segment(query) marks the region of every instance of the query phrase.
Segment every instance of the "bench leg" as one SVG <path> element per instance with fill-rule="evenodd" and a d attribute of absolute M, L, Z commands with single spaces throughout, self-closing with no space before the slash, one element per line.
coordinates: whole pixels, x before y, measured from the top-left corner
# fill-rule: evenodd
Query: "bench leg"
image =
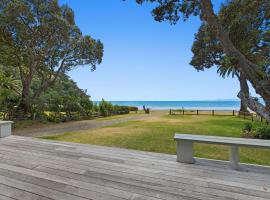
<path fill-rule="evenodd" d="M 185 141 L 178 141 L 177 144 L 177 161 L 183 163 L 187 163 L 191 164 L 195 163 L 195 159 L 193 157 L 193 142 Z"/>
<path fill-rule="evenodd" d="M 7 137 L 11 135 L 11 123 L 6 123 L 8 124 L 4 124 L 0 125 L 0 138 Z"/>
<path fill-rule="evenodd" d="M 230 147 L 230 162 L 232 167 L 237 170 L 238 168 L 239 170 L 239 151 L 238 146 L 234 145 Z"/>

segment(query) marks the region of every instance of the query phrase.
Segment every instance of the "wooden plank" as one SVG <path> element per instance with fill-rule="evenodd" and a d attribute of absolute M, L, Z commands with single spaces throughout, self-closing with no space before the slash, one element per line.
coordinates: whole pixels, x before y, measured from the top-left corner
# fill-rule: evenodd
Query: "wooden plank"
<path fill-rule="evenodd" d="M 59 169 L 69 171 L 71 170 L 71 172 L 83 174 L 85 172 L 82 170 L 78 170 L 78 168 L 83 168 L 83 166 L 78 165 L 74 165 L 73 169 L 72 167 L 71 169 L 72 165 L 69 165 L 69 167 L 63 166 L 62 165 L 58 166 L 60 164 L 58 163 L 47 164 L 43 164 L 39 163 L 43 166 L 53 167 L 53 168 L 57 167 L 57 169 Z M 144 172 L 143 172 L 140 174 L 139 172 L 136 174 L 141 175 L 143 174 L 142 180 L 147 180 L 148 175 L 149 177 L 149 173 L 147 174 Z M 162 184 L 172 187 L 174 187 L 175 186 L 171 184 L 171 182 L 165 182 Z M 178 180 L 182 180 L 178 183 L 177 182 L 177 186 L 179 186 L 181 181 L 185 180 L 187 178 L 182 177 Z M 91 167 L 90 169 L 93 169 L 98 170 L 100 168 L 102 169 L 102 165 L 101 167 L 96 168 Z M 108 174 L 113 173 L 113 174 L 117 174 L 117 171 L 111 171 L 113 172 L 108 172 Z M 159 180 L 153 180 L 153 183 L 161 182 Z M 129 172 L 127 168 L 126 172 L 133 173 L 132 170 L 129 170 Z M 177 177 L 171 177 L 173 178 L 168 180 L 174 180 Z M 251 189 L 256 189 L 256 187 L 254 186 L 252 186 Z M 128 175 L 122 175 L 126 177 L 130 176 L 128 174 L 126 174 Z M 89 169 L 85 165 L 84 169 Z M 191 184 L 187 182 L 186 185 L 190 185 Z M 198 180 L 194 181 L 197 182 L 201 182 Z M 158 177 L 156 176 L 152 176 L 156 178 Z M 172 181 L 172 182 L 173 184 L 174 181 Z M 121 171 L 124 172 L 124 171 L 125 170 Z M 166 177 L 168 176 L 169 177 L 167 174 Z M 138 178 L 138 176 L 135 177 Z M 100 171 L 96 171 L 98 172 Z M 160 178 L 162 178 L 161 176 Z M 244 187 L 246 187 L 245 185 Z M 144 178 L 145 177 L 147 178 Z M 185 185 L 185 182 L 184 183 Z"/>
<path fill-rule="evenodd" d="M 47 156 L 43 156 L 42 159 L 44 159 L 49 160 L 45 162 L 49 162 L 56 159 L 63 161 L 62 164 L 67 165 L 69 165 L 69 163 L 75 162 L 76 164 L 85 165 L 89 163 L 89 167 L 90 165 L 92 167 L 98 164 L 101 166 L 96 166 L 102 168 L 103 166 L 99 164 L 101 163 L 101 161 L 92 159 L 87 162 L 75 161 L 70 159 L 60 158 L 53 156 L 49 156 L 49 155 Z M 180 168 L 179 171 L 176 167 L 176 169 L 166 168 L 160 168 L 163 169 L 155 172 L 161 173 L 163 171 L 161 170 L 168 171 L 173 171 L 177 170 L 180 173 L 187 173 L 188 171 L 189 175 L 192 171 L 189 169 L 182 171 Z M 116 165 L 118 166 L 114 167 L 115 163 L 114 164 L 110 163 L 107 163 L 107 168 L 111 168 L 110 167 L 114 169 L 114 168 L 118 169 L 121 165 Z M 227 175 L 230 171 L 226 172 L 225 171 L 223 176 L 228 177 L 228 175 Z M 245 182 L 249 180 L 245 178 L 247 176 L 245 175 L 244 177 L 242 174 L 242 178 L 243 177 Z M 259 179 L 267 182 L 267 180 L 264 175 L 262 178 L 264 179 Z M 27 154 L 30 156 L 36 155 L 31 152 Z M 232 177 L 237 177 L 237 174 L 240 174 L 238 173 L 236 173 L 231 176 Z M 200 174 L 196 173 L 194 173 L 194 176 L 200 176 Z M 18 151 L 14 151 L 15 155 L 20 152 Z M 154 165 L 153 163 L 149 163 L 150 167 Z M 141 169 L 145 169 L 143 172 L 148 169 L 146 168 L 141 167 Z M 202 172 L 202 174 L 206 174 L 201 170 L 197 172 Z M 146 165 L 148 168 L 148 164 L 141 163 L 143 164 L 141 165 Z M 257 178 L 258 177 L 253 177 L 253 180 L 256 180 Z M 157 164 L 157 166 L 163 165 L 162 162 L 161 164 Z M 134 165 L 133 162 L 131 163 L 132 167 Z M 26 154 L 25 150 L 23 153 Z M 211 174 L 209 174 L 207 175 L 211 176 Z M 86 158 L 82 158 L 82 160 L 84 159 Z M 183 165 L 179 165 L 177 166 L 181 166 Z M 27 158 L 26 158 L 24 159 L 29 159 Z M 135 160 L 134 163 L 136 163 Z M 103 161 L 102 165 L 104 163 Z M 128 162 L 127 160 L 126 162 Z M 129 168 L 128 170 L 130 170 Z M 153 170 L 152 168 L 151 170 Z"/>
<path fill-rule="evenodd" d="M 5 199 L 12 198 L 10 199 L 23 200 L 52 200 L 52 199 L 40 196 L 23 190 L 17 189 L 16 187 L 12 186 L 10 186 L 3 184 L 0 183 L 0 194 L 5 197 L 6 196 L 8 197 Z"/>
<path fill-rule="evenodd" d="M 186 191 L 167 186 L 163 185 L 163 186 L 152 185 L 154 184 L 149 185 L 143 184 L 139 182 L 133 181 L 130 178 L 129 180 L 118 177 L 109 177 L 105 175 L 97 174 L 99 176 L 95 176 L 95 174 L 91 174 L 84 175 L 73 173 L 69 171 L 43 167 L 39 167 L 38 170 L 52 174 L 57 174 L 61 176 L 67 177 L 72 179 L 81 180 L 85 182 L 91 182 L 93 181 L 99 184 L 105 184 L 110 187 L 120 189 L 131 192 L 134 192 L 139 194 L 166 200 L 171 199 L 169 200 L 188 199 L 201 199 L 205 200 L 224 199 L 224 197 L 216 196 L 217 195 L 199 193 L 195 191 Z"/>
<path fill-rule="evenodd" d="M 29 183 L 34 185 L 39 186 L 56 191 L 62 192 L 66 194 L 75 195 L 77 196 L 72 198 L 80 199 L 77 197 L 82 197 L 87 199 L 102 200 L 108 199 L 109 200 L 118 200 L 129 199 L 127 198 L 122 198 L 114 196 L 112 193 L 109 193 L 110 190 L 103 189 L 108 192 L 107 195 L 104 191 L 103 193 L 94 191 L 94 189 L 91 190 L 90 184 L 89 183 L 87 190 L 86 188 L 82 189 L 83 188 L 78 187 L 78 185 L 69 185 L 63 182 L 64 181 L 60 182 L 53 180 L 51 180 L 44 176 L 42 177 L 35 177 L 29 174 L 25 174 L 6 170 L 0 170 L 0 181 L 2 176 L 12 179 L 15 179 L 24 183 L 29 184 Z M 110 194 L 112 195 L 108 195 L 108 193 Z M 98 188 L 97 186 L 96 189 Z M 129 197 L 131 196 L 130 194 Z"/>
<path fill-rule="evenodd" d="M 14 198 L 11 198 L 6 196 L 0 195 L 0 200 L 14 200 Z"/>
<path fill-rule="evenodd" d="M 6 169 L 12 170 L 14 173 L 14 169 L 15 171 L 16 169 L 25 173 L 27 172 L 25 171 L 28 171 L 29 174 L 29 170 L 26 170 L 21 169 L 8 166 L 6 166 Z M 100 179 L 96 179 L 96 181 L 94 177 L 94 180 L 91 179 L 93 178 L 90 179 L 85 176 L 83 176 L 84 178 L 85 179 L 90 181 L 94 181 L 94 183 L 98 181 Z M 111 186 L 111 187 L 115 187 L 116 184 L 117 186 L 117 181 L 119 180 L 116 180 Z M 121 189 L 123 188 L 123 185 L 129 186 L 128 185 L 125 181 L 125 184 L 122 184 L 121 187 L 118 188 Z M 65 170 L 60 169 L 61 172 L 59 173 L 57 173 L 57 175 L 62 174 Z M 140 183 L 136 184 L 140 187 L 141 187 L 141 184 Z M 165 200 L 169 195 L 167 193 Z M 41 169 L 39 168 L 43 169 L 40 167 L 38 167 L 37 170 Z M 163 186 L 163 185 L 160 187 L 166 187 L 166 185 Z M 145 190 L 144 192 L 141 192 L 141 194 L 144 194 Z M 69 174 L 71 174 L 70 170 L 68 173 Z M 108 184 L 108 182 L 106 179 L 106 183 Z M 148 191 L 150 190 L 148 189 L 144 189 Z M 1 169 L 3 166 L 4 165 L 1 165 Z M 158 192 L 156 193 L 160 193 L 162 192 Z M 32 174 L 34 173 L 32 172 L 31 172 Z M 35 172 L 34 172 L 35 174 L 37 173 Z M 210 199 L 212 198 L 207 198 Z M 104 182 L 103 180 L 102 182 Z M 130 185 L 129 187 L 131 187 Z M 145 194 L 147 194 L 146 192 Z M 190 195 L 192 195 L 191 193 Z M 200 195 L 202 195 L 201 193 Z M 174 197 L 173 199 L 175 199 Z M 177 197 L 176 199 L 178 199 Z M 50 175 L 49 176 L 50 178 Z"/>
<path fill-rule="evenodd" d="M 226 172 L 225 170 L 224 174 L 225 172 L 224 176 L 225 175 L 229 173 L 233 173 L 232 176 L 233 177 L 237 176 L 238 173 L 234 173 L 236 172 L 229 170 Z M 175 162 L 171 162 L 169 166 L 173 165 L 174 163 L 175 165 Z M 164 164 L 162 163 L 158 163 L 157 166 L 162 165 Z M 168 169 L 163 169 L 166 170 L 170 170 L 170 168 L 166 168 Z M 154 165 L 154 163 L 150 163 L 150 165 Z M 211 168 L 211 172 L 215 169 L 214 167 L 212 170 Z M 176 164 L 177 168 L 178 167 L 183 165 L 179 165 L 177 166 Z M 247 175 L 243 176 L 242 174 L 242 177 L 245 177 Z M 206 170 L 208 166 L 203 166 L 206 167 Z M 198 166 L 196 167 L 200 167 L 202 166 Z M 137 160 L 135 163 L 136 165 Z M 143 163 L 142 165 L 144 165 Z M 185 166 L 184 164 L 183 166 Z M 250 173 L 249 174 L 250 176 Z"/>
<path fill-rule="evenodd" d="M 15 178 L 19 180 L 37 185 L 43 186 L 49 188 L 62 191 L 68 193 L 73 193 L 75 188 L 80 188 L 88 191 L 87 196 L 95 196 L 95 199 L 115 199 L 115 197 L 120 197 L 117 199 L 130 199 L 136 193 L 125 192 L 125 191 L 112 188 L 108 187 L 101 186 L 94 183 L 93 184 L 84 182 L 77 180 L 70 179 L 63 177 L 46 173 L 41 172 L 36 170 L 32 170 L 24 169 L 16 167 L 0 165 L 0 175 L 9 177 L 10 178 Z M 112 194 L 108 198 L 108 194 Z M 96 193 L 89 193 L 94 191 Z"/>
<path fill-rule="evenodd" d="M 229 176 L 225 174 L 227 173 L 228 174 L 232 173 L 231 172 L 229 169 L 228 172 L 224 172 L 224 177 L 225 177 Z M 234 173 L 234 175 L 233 173 L 231 177 L 238 176 L 236 175 L 240 173 Z M 168 169 L 169 171 L 169 168 L 164 168 L 164 171 Z M 250 179 L 252 178 L 252 180 L 257 180 L 253 178 L 251 176 Z M 153 163 L 151 163 L 149 164 L 151 168 L 151 165 L 153 165 Z M 247 175 L 242 175 L 242 177 L 245 177 Z M 175 163 L 170 163 L 170 165 L 174 164 Z M 143 163 L 142 165 L 147 165 Z M 161 165 L 159 164 L 157 165 L 155 166 L 157 166 Z M 190 173 L 190 171 L 186 171 L 189 173 Z M 135 162 L 134 162 L 135 164 L 137 163 Z M 183 165 L 178 165 L 181 166 Z M 181 172 L 184 173 L 186 172 Z M 148 163 L 147 166 L 148 167 Z M 198 167 L 200 167 L 199 165 Z M 207 167 L 206 165 L 205 167 Z M 248 181 L 247 179 L 246 181 Z M 212 172 L 212 169 L 211 170 Z"/>
<path fill-rule="evenodd" d="M 199 199 L 226 199 L 235 198 L 243 200 L 246 199 L 252 200 L 259 199 L 269 199 L 269 194 L 260 192 L 254 193 L 250 192 L 251 196 L 238 191 L 235 192 L 223 190 L 214 190 L 211 188 L 204 188 L 204 190 L 201 190 L 200 197 L 196 196 L 198 189 L 197 187 L 190 187 L 186 188 L 186 193 L 176 188 L 171 187 L 167 186 L 160 187 L 151 185 L 147 185 L 147 186 L 139 184 L 139 185 L 133 182 L 132 183 L 117 179 L 113 181 L 110 177 L 102 176 L 104 180 L 105 180 L 107 184 L 112 184 L 111 187 L 118 187 L 122 188 L 126 190 L 136 191 L 136 193 L 147 193 L 150 195 L 156 195 L 163 199 L 186 199 L 182 196 L 175 198 L 167 193 L 171 193 L 175 194 L 179 193 L 183 195 L 187 195 L 194 198 Z M 71 178 L 76 179 L 80 179 L 84 181 L 87 181 L 95 179 L 95 176 L 90 179 L 85 176 L 73 173 L 69 171 L 58 170 L 47 168 L 39 168 L 39 170 L 49 172 L 47 173 L 52 173 Z M 98 181 L 100 180 L 100 177 L 95 180 Z M 163 193 L 160 192 L 165 189 Z M 89 178 L 89 173 L 88 176 Z M 260 195 L 258 196 L 255 195 Z"/>
<path fill-rule="evenodd" d="M 175 162 L 175 156 L 115 148 L 68 143 L 44 141 L 37 139 L 17 137 L 13 137 L 9 138 L 0 139 L 0 184 L 6 183 L 11 189 L 16 189 L 40 197 L 52 199 L 59 197 L 58 199 L 64 198 L 63 194 L 70 195 L 75 199 L 80 198 L 88 199 L 96 196 L 96 199 L 110 199 L 111 196 L 116 198 L 129 199 L 169 200 L 176 199 L 186 199 L 190 200 L 199 199 L 203 200 L 216 199 L 248 199 L 253 200 L 266 199 L 270 199 L 270 192 L 263 189 L 268 190 L 270 185 L 270 177 L 267 173 L 247 172 L 235 172 L 226 168 L 223 162 L 199 161 L 199 165 L 184 165 Z M 51 190 L 53 194 L 43 196 Z"/>
<path fill-rule="evenodd" d="M 41 187 L 37 185 L 31 184 L 13 179 L 7 177 L 1 176 L 0 177 L 0 184 L 6 185 L 7 186 L 12 187 L 28 192 L 41 196 L 45 198 L 47 197 L 51 199 L 60 200 L 88 200 L 91 198 L 84 198 L 74 195 L 72 195 L 54 190 L 43 187 Z M 92 200 L 94 200 L 93 197 Z"/>

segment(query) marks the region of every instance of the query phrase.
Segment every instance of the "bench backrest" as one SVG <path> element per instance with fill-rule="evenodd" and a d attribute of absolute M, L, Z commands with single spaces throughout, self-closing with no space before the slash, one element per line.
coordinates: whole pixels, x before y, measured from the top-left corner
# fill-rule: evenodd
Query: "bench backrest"
<path fill-rule="evenodd" d="M 253 139 L 243 138 L 222 137 L 218 136 L 208 136 L 202 135 L 184 134 L 175 134 L 174 139 L 176 141 L 184 140 L 185 141 L 191 141 L 201 143 L 221 144 L 228 145 L 248 146 L 252 147 L 269 148 L 270 150 L 270 140 Z"/>

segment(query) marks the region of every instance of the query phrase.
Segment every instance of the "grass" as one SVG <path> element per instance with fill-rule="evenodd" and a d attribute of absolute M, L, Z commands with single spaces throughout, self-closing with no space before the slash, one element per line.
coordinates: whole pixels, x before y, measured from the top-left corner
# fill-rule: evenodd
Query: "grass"
<path fill-rule="evenodd" d="M 223 117 L 219 116 L 172 116 L 164 114 L 155 114 L 141 120 L 122 122 L 111 126 L 92 130 L 67 133 L 61 135 L 47 136 L 42 138 L 48 139 L 81 143 L 119 147 L 146 151 L 157 152 L 172 154 L 176 154 L 176 146 L 173 140 L 174 132 L 183 133 L 224 136 L 235 137 L 240 137 L 241 135 L 243 125 L 247 122 L 240 118 L 227 116 Z M 199 157 L 223 160 L 228 160 L 228 146 L 199 144 L 195 144 L 195 156 Z M 240 148 L 240 158 L 241 162 L 252 163 L 257 164 L 270 165 L 270 151 L 266 150 L 249 148 Z M 258 122 L 253 124 L 257 126 Z"/>
<path fill-rule="evenodd" d="M 13 128 L 16 129 L 25 129 L 30 127 L 33 128 L 38 128 L 43 127 L 49 125 L 53 125 L 57 123 L 55 122 L 50 122 L 45 120 L 41 121 L 37 120 L 16 120 L 18 121 L 14 121 Z M 138 116 L 144 113 L 140 111 L 137 112 L 131 112 L 128 114 L 116 115 L 107 117 L 103 117 L 97 118 L 94 120 L 101 121 L 105 121 L 124 118 L 131 116 Z M 45 112 L 46 115 L 50 115 L 48 114 L 53 112 Z M 63 115 L 66 113 L 62 113 Z M 0 117 L 0 119 L 1 121 L 2 119 Z M 1 112 L 0 115 L 1 116 Z"/>
<path fill-rule="evenodd" d="M 100 121 L 106 121 L 110 120 L 119 119 L 125 118 L 131 116 L 137 116 L 144 113 L 140 111 L 136 112 L 131 112 L 128 114 L 112 115 L 114 116 L 102 117 L 95 120 Z"/>
<path fill-rule="evenodd" d="M 13 125 L 13 128 L 18 129 L 23 129 L 31 127 L 32 128 L 37 128 L 44 127 L 46 124 L 46 126 L 51 124 L 55 124 L 56 123 L 45 121 L 29 120 L 18 120 L 20 121 L 15 121 Z"/>

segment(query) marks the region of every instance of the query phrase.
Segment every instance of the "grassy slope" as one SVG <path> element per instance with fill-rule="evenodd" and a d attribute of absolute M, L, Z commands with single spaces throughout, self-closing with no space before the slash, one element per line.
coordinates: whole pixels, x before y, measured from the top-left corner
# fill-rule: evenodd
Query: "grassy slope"
<path fill-rule="evenodd" d="M 224 136 L 236 137 L 240 137 L 241 132 L 243 125 L 246 121 L 243 120 L 236 117 L 231 117 L 195 116 L 174 116 L 162 115 L 160 116 L 155 116 L 139 121 L 130 121 L 117 124 L 112 126 L 93 130 L 70 133 L 65 133 L 64 135 L 48 136 L 43 138 L 57 140 L 101 145 L 121 147 L 146 151 L 159 152 L 172 154 L 176 153 L 175 143 L 173 140 L 174 132 L 183 133 L 187 133 Z M 228 147 L 224 146 L 197 144 L 195 146 L 195 155 L 198 157 L 202 157 L 215 159 L 228 160 Z M 270 151 L 268 150 L 244 148 L 241 148 L 241 161 L 244 162 L 270 165 Z"/>

